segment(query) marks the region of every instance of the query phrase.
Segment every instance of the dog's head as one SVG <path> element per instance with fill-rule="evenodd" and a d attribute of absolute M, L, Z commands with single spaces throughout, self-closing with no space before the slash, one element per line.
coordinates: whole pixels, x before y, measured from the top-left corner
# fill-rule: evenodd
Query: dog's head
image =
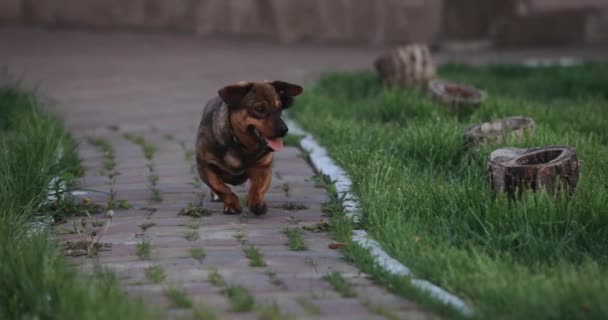
<path fill-rule="evenodd" d="M 257 140 L 265 142 L 272 150 L 277 151 L 282 149 L 283 144 L 281 138 L 287 134 L 288 129 L 285 123 L 281 118 L 282 110 L 290 107 L 293 102 L 293 97 L 301 94 L 303 90 L 300 86 L 281 81 L 273 81 L 269 82 L 241 82 L 227 86 L 219 90 L 218 94 L 229 107 L 234 128 L 233 129 L 253 135 Z"/>

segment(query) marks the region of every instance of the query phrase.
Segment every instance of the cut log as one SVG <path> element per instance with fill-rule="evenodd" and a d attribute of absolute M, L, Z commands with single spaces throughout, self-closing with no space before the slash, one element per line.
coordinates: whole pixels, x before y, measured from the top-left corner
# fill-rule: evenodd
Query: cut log
<path fill-rule="evenodd" d="M 429 81 L 427 90 L 430 98 L 448 107 L 451 112 L 470 111 L 475 109 L 482 104 L 486 97 L 486 93 L 472 86 L 457 83 L 441 79 L 434 79 Z"/>
<path fill-rule="evenodd" d="M 513 148 L 504 148 L 495 150 L 491 153 L 487 168 L 487 178 L 493 190 L 497 192 L 506 192 L 512 195 L 519 194 L 525 190 L 537 191 L 544 189 L 550 194 L 554 194 L 559 191 L 572 192 L 576 189 L 579 176 L 579 163 L 575 149 L 568 146 L 546 146 L 544 147 L 527 149 Z"/>
<path fill-rule="evenodd" d="M 534 135 L 536 127 L 535 122 L 532 118 L 518 116 L 514 117 L 508 117 L 491 122 L 487 122 L 471 126 L 464 131 L 464 135 L 465 141 L 469 144 L 479 144 L 492 141 L 493 142 L 501 143 L 508 138 L 520 138 L 529 135 Z"/>
<path fill-rule="evenodd" d="M 436 77 L 436 66 L 433 60 L 428 46 L 421 44 L 412 44 L 396 48 L 382 55 L 374 62 L 374 66 L 384 84 L 390 87 L 396 86 L 403 87 L 413 87 L 424 88 L 428 81 Z"/>

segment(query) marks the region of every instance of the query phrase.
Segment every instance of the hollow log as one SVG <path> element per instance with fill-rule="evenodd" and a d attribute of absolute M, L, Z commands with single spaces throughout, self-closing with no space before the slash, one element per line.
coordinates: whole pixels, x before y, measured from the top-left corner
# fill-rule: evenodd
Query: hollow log
<path fill-rule="evenodd" d="M 486 122 L 468 127 L 464 132 L 465 141 L 469 144 L 480 144 L 491 141 L 500 143 L 504 141 L 508 138 L 521 138 L 527 135 L 534 135 L 536 129 L 536 125 L 534 119 L 518 116 L 513 117 L 509 117 L 490 122 Z"/>
<path fill-rule="evenodd" d="M 546 146 L 544 147 L 527 149 L 513 148 L 503 148 L 495 150 L 491 153 L 487 168 L 487 178 L 493 190 L 497 192 L 506 192 L 512 195 L 519 194 L 525 190 L 538 191 L 544 188 L 550 195 L 562 190 L 569 193 L 573 192 L 576 188 L 579 176 L 579 163 L 575 149 L 568 146 Z"/>
<path fill-rule="evenodd" d="M 446 80 L 440 79 L 434 79 L 429 81 L 427 89 L 429 97 L 434 100 L 448 107 L 451 112 L 464 111 L 470 111 L 475 109 L 481 105 L 486 99 L 486 93 L 472 86 L 461 84 Z"/>
<path fill-rule="evenodd" d="M 429 80 L 436 77 L 436 66 L 433 60 L 428 46 L 421 44 L 412 44 L 396 48 L 384 54 L 374 61 L 374 66 L 381 79 L 386 86 L 413 87 L 423 88 Z"/>

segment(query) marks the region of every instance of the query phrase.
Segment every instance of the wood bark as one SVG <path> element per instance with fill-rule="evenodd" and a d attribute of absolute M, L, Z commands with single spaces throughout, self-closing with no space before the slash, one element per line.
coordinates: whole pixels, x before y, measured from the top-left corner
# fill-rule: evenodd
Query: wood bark
<path fill-rule="evenodd" d="M 434 79 L 429 81 L 427 90 L 430 98 L 448 107 L 451 112 L 457 111 L 475 109 L 485 101 L 486 93 L 472 86 L 461 84 L 446 80 L 440 79 Z"/>
<path fill-rule="evenodd" d="M 413 87 L 424 88 L 428 81 L 436 77 L 436 66 L 433 60 L 429 49 L 426 45 L 418 44 L 412 44 L 393 49 L 375 60 L 374 66 L 381 79 L 386 86 Z"/>
<path fill-rule="evenodd" d="M 474 145 L 492 141 L 500 143 L 504 141 L 508 138 L 521 138 L 527 135 L 534 135 L 536 129 L 536 125 L 534 119 L 518 116 L 513 117 L 509 117 L 490 122 L 486 122 L 468 127 L 464 132 L 464 136 L 466 143 Z"/>
<path fill-rule="evenodd" d="M 497 192 L 506 192 L 512 195 L 520 193 L 525 190 L 536 191 L 543 189 L 550 194 L 554 194 L 559 191 L 572 192 L 576 189 L 579 177 L 579 162 L 575 149 L 568 146 L 546 146 L 544 147 L 527 149 L 513 148 L 504 148 L 495 150 L 491 153 L 487 168 L 487 178 L 493 190 Z"/>

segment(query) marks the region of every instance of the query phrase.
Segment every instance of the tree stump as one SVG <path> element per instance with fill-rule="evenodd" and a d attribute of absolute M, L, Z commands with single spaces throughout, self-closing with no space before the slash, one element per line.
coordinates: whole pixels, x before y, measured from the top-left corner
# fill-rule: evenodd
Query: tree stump
<path fill-rule="evenodd" d="M 486 93 L 472 86 L 457 83 L 441 79 L 434 79 L 429 81 L 427 90 L 430 98 L 448 107 L 449 112 L 471 111 L 480 106 L 486 98 Z"/>
<path fill-rule="evenodd" d="M 374 61 L 374 66 L 385 86 L 414 87 L 423 88 L 429 80 L 436 77 L 436 66 L 433 60 L 428 46 L 421 44 L 412 44 L 396 48 L 384 54 Z"/>
<path fill-rule="evenodd" d="M 535 133 L 536 125 L 534 119 L 518 116 L 513 117 L 509 117 L 490 122 L 485 122 L 481 124 L 474 125 L 464 130 L 464 137 L 466 142 L 471 145 L 480 144 L 491 141 L 499 143 L 505 141 L 508 137 L 521 138 L 527 135 L 532 135 Z"/>
<path fill-rule="evenodd" d="M 538 191 L 543 189 L 552 195 L 559 191 L 572 192 L 576 189 L 579 176 L 579 162 L 577 158 L 575 149 L 568 146 L 546 146 L 544 147 L 527 149 L 513 148 L 504 148 L 495 150 L 491 153 L 487 168 L 487 178 L 493 190 L 497 192 L 506 192 L 511 195 L 518 194 L 525 190 Z"/>

